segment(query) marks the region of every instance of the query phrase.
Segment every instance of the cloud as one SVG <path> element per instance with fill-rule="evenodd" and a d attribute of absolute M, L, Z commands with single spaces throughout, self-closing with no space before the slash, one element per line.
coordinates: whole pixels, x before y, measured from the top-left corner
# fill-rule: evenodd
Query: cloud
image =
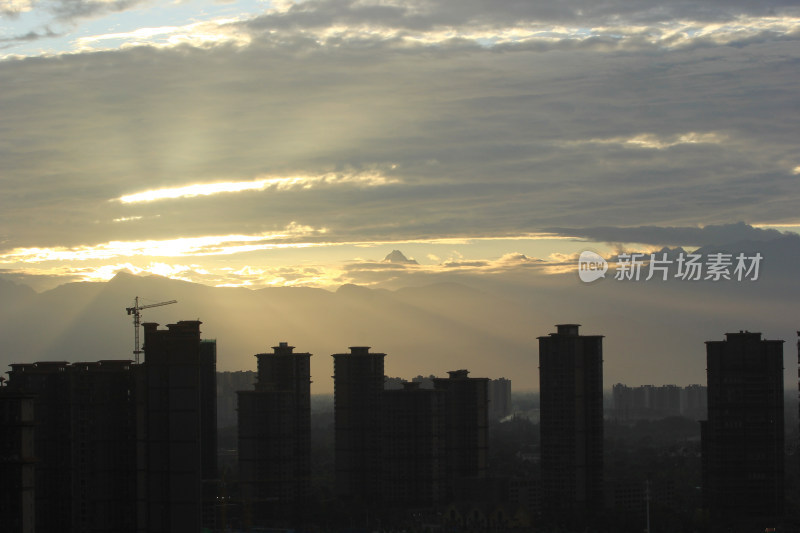
<path fill-rule="evenodd" d="M 262 235 L 297 220 L 313 228 L 327 228 L 325 243 L 401 242 L 519 236 L 550 228 L 689 227 L 727 224 L 740 219 L 752 224 L 797 222 L 796 139 L 800 137 L 796 109 L 798 18 L 790 3 L 709 3 L 581 2 L 538 3 L 321 1 L 283 6 L 258 17 L 217 20 L 194 30 L 243 37 L 208 45 L 169 41 L 174 35 L 192 35 L 189 23 L 95 36 L 75 44 L 108 50 L 0 61 L 0 110 L 5 128 L 0 133 L 0 236 L 7 250 L 51 250 L 207 236 Z M 119 42 L 159 44 L 115 48 Z"/>
<path fill-rule="evenodd" d="M 672 50 L 725 45 L 739 46 L 779 39 L 797 39 L 800 19 L 794 5 L 777 3 L 761 6 L 725 3 L 699 8 L 680 2 L 661 3 L 656 7 L 646 2 L 624 2 L 604 3 L 602 7 L 585 2 L 560 2 L 556 5 L 523 4 L 511 1 L 501 3 L 433 1 L 403 3 L 324 0 L 276 5 L 263 13 L 191 22 L 181 26 L 144 27 L 128 31 L 79 37 L 74 43 L 81 50 L 147 45 L 161 47 L 187 46 L 204 47 L 225 45 L 247 46 L 255 42 L 274 48 L 299 47 L 384 45 L 401 48 L 482 46 L 507 50 L 514 47 L 523 47 L 529 50 Z M 49 5 L 58 22 L 72 21 L 124 11 L 148 5 L 144 0 L 90 1 L 62 0 Z"/>
<path fill-rule="evenodd" d="M 145 46 L 166 48 L 180 46 L 188 46 L 200 48 L 225 45 L 230 46 L 243 47 L 248 45 L 251 41 L 249 34 L 238 30 L 234 23 L 239 19 L 222 18 L 208 21 L 197 22 L 181 26 L 165 26 L 140 28 L 126 32 L 109 33 L 80 37 L 75 40 L 75 47 L 84 52 L 102 50 L 113 50 L 122 47 Z"/>
<path fill-rule="evenodd" d="M 742 222 L 734 224 L 716 225 L 709 225 L 702 227 L 656 227 L 652 226 L 626 227 L 564 228 L 548 228 L 547 230 L 559 235 L 585 239 L 594 241 L 616 243 L 637 243 L 658 246 L 681 246 L 698 247 L 712 245 L 726 245 L 744 241 L 757 242 L 772 241 L 785 235 L 778 230 L 757 228 Z"/>
<path fill-rule="evenodd" d="M 745 44 L 778 38 L 796 38 L 800 20 L 797 9 L 790 2 L 756 6 L 748 2 L 737 3 L 725 2 L 700 7 L 684 2 L 663 2 L 655 6 L 647 2 L 605 2 L 601 5 L 580 1 L 545 4 L 539 3 L 462 1 L 377 2 L 324 0 L 298 3 L 278 11 L 272 11 L 244 23 L 255 33 L 263 32 L 273 38 L 277 35 L 300 36 L 318 45 L 330 44 L 340 46 L 349 42 L 389 42 L 399 46 L 455 45 L 470 43 L 507 49 L 514 46 L 536 47 L 541 51 L 552 49 L 613 50 L 650 48 L 657 50 Z"/>
<path fill-rule="evenodd" d="M 616 138 L 567 141 L 560 143 L 561 146 L 574 147 L 588 144 L 605 145 L 617 145 L 627 148 L 636 148 L 662 150 L 681 145 L 706 144 L 720 145 L 726 142 L 728 136 L 715 132 L 701 133 L 695 132 L 689 132 L 663 136 L 647 133 L 638 134 L 630 137 L 616 137 Z"/>
<path fill-rule="evenodd" d="M 252 235 L 219 235 L 196 237 L 184 237 L 164 240 L 118 241 L 74 247 L 32 248 L 16 248 L 0 253 L 0 264 L 25 263 L 40 263 L 52 261 L 72 261 L 105 260 L 126 257 L 144 256 L 171 257 L 225 255 L 277 248 L 313 246 L 311 243 L 296 242 L 297 239 L 327 232 L 324 228 L 317 229 L 292 223 L 281 232 Z"/>
<path fill-rule="evenodd" d="M 56 0 L 47 3 L 48 9 L 56 15 L 57 19 L 64 20 L 70 20 L 94 17 L 101 15 L 129 10 L 147 2 L 147 0 Z"/>
<path fill-rule="evenodd" d="M 195 242 L 180 243 L 180 248 L 170 242 L 167 252 L 157 249 L 150 243 L 136 243 L 137 247 L 126 246 L 122 249 L 107 247 L 96 250 L 51 251 L 48 256 L 42 251 L 22 257 L 3 256 L 24 264 L 22 268 L 1 270 L 5 277 L 25 282 L 38 289 L 47 288 L 70 281 L 94 282 L 111 280 L 120 270 L 138 274 L 151 274 L 213 286 L 259 288 L 275 286 L 298 286 L 333 289 L 345 284 L 397 288 L 410 284 L 489 277 L 500 277 L 516 272 L 545 274 L 568 269 L 559 263 L 532 258 L 520 253 L 509 253 L 497 258 L 474 260 L 450 259 L 432 264 L 421 265 L 414 260 L 361 259 L 346 261 L 320 262 L 274 266 L 253 256 L 237 262 L 237 267 L 228 266 L 231 262 L 215 263 L 211 265 L 194 262 L 188 264 L 180 260 L 200 261 L 210 256 L 257 250 L 273 250 L 295 246 L 302 247 L 336 246 L 330 242 L 262 243 L 243 242 L 243 236 L 227 236 L 208 246 Z M 84 253 L 73 259 L 72 264 L 62 265 L 52 262 L 56 253 Z M 99 257 L 107 259 L 130 257 L 133 261 L 81 265 Z M 403 253 L 396 250 L 386 256 L 397 258 Z M 569 258 L 568 267 L 574 269 L 574 260 Z M 160 252 L 158 261 L 150 258 Z M 161 248 L 168 243 L 160 243 Z"/>
<path fill-rule="evenodd" d="M 30 12 L 33 8 L 34 0 L 2 0 L 0 3 L 0 15 L 11 18 L 17 18 L 21 13 Z"/>
<path fill-rule="evenodd" d="M 15 35 L 11 37 L 4 37 L 0 38 L 0 43 L 8 43 L 31 42 L 43 39 L 57 37 L 61 34 L 52 30 L 48 26 L 40 30 L 32 30 L 22 34 Z M 0 46 L 0 48 L 7 48 L 11 46 L 11 44 L 7 44 L 4 46 Z"/>
<path fill-rule="evenodd" d="M 295 188 L 306 189 L 321 185 L 329 185 L 352 184 L 358 186 L 378 186 L 398 183 L 399 181 L 374 172 L 352 174 L 330 173 L 314 176 L 268 177 L 245 182 L 222 182 L 186 185 L 172 188 L 152 190 L 122 196 L 117 199 L 122 203 L 148 202 L 167 199 L 186 198 L 247 191 L 262 191 L 267 189 L 286 190 Z"/>

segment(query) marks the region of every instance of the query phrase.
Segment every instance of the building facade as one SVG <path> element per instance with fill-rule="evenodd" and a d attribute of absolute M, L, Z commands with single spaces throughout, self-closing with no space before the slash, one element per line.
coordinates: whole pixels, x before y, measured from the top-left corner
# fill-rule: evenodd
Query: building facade
<path fill-rule="evenodd" d="M 784 409 L 783 386 L 783 340 L 763 340 L 760 333 L 741 332 L 726 334 L 725 341 L 707 341 L 708 419 L 701 423 L 703 494 L 704 505 L 709 512 L 713 530 L 724 531 L 762 530 L 780 525 L 784 510 Z"/>
<path fill-rule="evenodd" d="M 488 378 L 470 378 L 468 370 L 448 371 L 449 378 L 437 378 L 433 379 L 434 389 L 444 393 L 445 411 L 445 456 L 446 498 L 449 502 L 458 498 L 458 489 L 469 484 L 475 485 L 476 481 L 486 477 L 488 465 Z"/>
<path fill-rule="evenodd" d="M 72 451 L 70 401 L 70 384 L 69 363 L 62 361 L 44 361 L 33 363 L 10 365 L 8 389 L 34 396 L 35 435 L 34 450 L 36 459 L 35 470 L 35 511 L 36 531 L 44 533 L 63 531 L 65 524 L 69 527 L 72 523 L 72 499 L 63 496 L 72 492 Z"/>
<path fill-rule="evenodd" d="M 24 394 L 33 403 L 34 431 L 32 461 L 25 469 L 33 472 L 33 480 L 23 491 L 25 499 L 33 496 L 36 533 L 72 531 L 76 533 L 197 532 L 202 526 L 213 527 L 213 506 L 216 502 L 217 456 L 215 342 L 200 340 L 199 320 L 168 325 L 168 330 L 157 330 L 157 324 L 145 324 L 145 363 L 138 365 L 129 360 L 106 360 L 70 363 L 59 361 L 13 364 L 3 394 Z M 203 494 L 209 506 L 203 506 Z"/>
<path fill-rule="evenodd" d="M 418 382 L 405 382 L 402 389 L 384 390 L 384 419 L 389 422 L 384 428 L 383 441 L 383 500 L 389 506 L 406 510 L 417 508 L 431 508 L 443 502 L 445 486 L 445 395 L 443 391 L 421 388 Z"/>
<path fill-rule="evenodd" d="M 155 323 L 143 323 L 145 360 L 139 369 L 139 417 L 137 459 L 138 476 L 137 501 L 137 526 L 139 531 L 150 533 L 195 533 L 203 527 L 203 521 L 210 513 L 203 513 L 204 485 L 217 478 L 217 473 L 211 470 L 216 464 L 216 419 L 211 424 L 216 408 L 215 349 L 209 344 L 202 344 L 200 336 L 200 321 L 180 321 L 161 331 Z M 213 406 L 214 414 L 206 411 Z"/>
<path fill-rule="evenodd" d="M 557 326 L 557 332 L 539 338 L 540 378 L 541 448 L 543 511 L 549 521 L 570 521 L 572 525 L 590 522 L 603 507 L 603 418 L 602 335 L 580 335 L 578 324 L 562 324 Z"/>
<path fill-rule="evenodd" d="M 136 415 L 134 365 L 128 360 L 103 360 L 96 362 L 78 362 L 71 364 L 68 370 L 70 377 L 70 405 L 72 452 L 71 492 L 72 496 L 72 532 L 118 531 L 122 533 L 136 531 Z"/>
<path fill-rule="evenodd" d="M 44 362 L 12 365 L 8 388 L 29 394 L 34 398 L 35 428 L 35 499 L 37 532 L 61 531 L 86 532 L 117 531 L 122 533 L 135 531 L 136 459 L 136 404 L 134 366 L 130 360 L 104 360 L 90 363 Z"/>
<path fill-rule="evenodd" d="M 0 515 L 2 519 L 4 531 L 11 533 L 35 533 L 35 468 L 36 458 L 34 446 L 35 431 L 34 408 L 34 396 L 14 391 L 0 385 L 0 479 L 3 485 L 0 495 Z"/>
<path fill-rule="evenodd" d="M 304 507 L 309 493 L 311 468 L 310 461 L 311 448 L 310 429 L 310 353 L 294 353 L 294 347 L 282 342 L 273 348 L 273 353 L 257 354 L 258 372 L 254 390 L 238 391 L 239 470 L 245 522 L 257 526 L 277 525 L 283 523 L 295 524 L 302 519 Z"/>
<path fill-rule="evenodd" d="M 384 363 L 385 353 L 371 353 L 368 347 L 350 347 L 350 353 L 333 354 L 334 364 L 335 457 L 336 490 L 340 497 L 369 505 L 380 501 L 381 495 L 383 419 Z"/>

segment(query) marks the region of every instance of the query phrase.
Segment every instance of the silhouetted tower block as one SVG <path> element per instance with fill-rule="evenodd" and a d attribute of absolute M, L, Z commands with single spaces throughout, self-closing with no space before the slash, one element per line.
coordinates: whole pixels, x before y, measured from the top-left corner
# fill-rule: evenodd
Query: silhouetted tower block
<path fill-rule="evenodd" d="M 72 532 L 94 532 L 113 531 L 122 533 L 136 531 L 136 412 L 134 366 L 130 360 L 104 360 L 97 362 L 77 362 L 69 366 L 72 444 Z"/>
<path fill-rule="evenodd" d="M 72 449 L 70 405 L 70 382 L 67 362 L 39 362 L 28 364 L 12 364 L 9 373 L 9 389 L 22 393 L 35 395 L 34 408 L 36 424 L 34 446 L 36 460 L 35 471 L 35 520 L 37 533 L 62 532 L 71 525 L 72 500 L 70 496 L 72 488 Z"/>
<path fill-rule="evenodd" d="M 294 347 L 282 342 L 273 348 L 273 353 L 258 353 L 258 375 L 254 391 L 238 391 L 239 468 L 242 497 L 247 521 L 258 526 L 277 525 L 283 522 L 296 523 L 302 518 L 304 506 L 310 487 L 310 353 L 293 353 Z"/>
<path fill-rule="evenodd" d="M 579 324 L 563 324 L 557 326 L 557 332 L 539 338 L 540 378 L 540 415 L 543 510 L 548 520 L 563 521 L 579 524 L 591 519 L 603 507 L 603 419 L 602 336 L 579 335 Z"/>
<path fill-rule="evenodd" d="M 366 504 L 374 503 L 380 500 L 382 467 L 381 460 L 384 366 L 384 353 L 369 353 L 369 347 L 350 347 L 350 353 L 334 354 L 334 386 L 336 489 L 341 497 L 358 500 Z"/>
<path fill-rule="evenodd" d="M 726 334 L 725 341 L 707 341 L 708 420 L 701 423 L 703 459 L 703 493 L 704 505 L 710 512 L 713 529 L 721 531 L 760 530 L 779 525 L 784 509 L 784 441 L 783 354 L 783 340 L 762 340 L 760 333 L 740 332 Z"/>
<path fill-rule="evenodd" d="M 2 485 L 0 489 L 0 518 L 3 530 L 8 533 L 35 533 L 35 461 L 34 441 L 35 435 L 34 396 L 14 391 L 6 387 L 0 387 L 0 478 Z"/>
<path fill-rule="evenodd" d="M 387 505 L 407 510 L 413 508 L 429 508 L 443 502 L 445 487 L 445 392 L 440 390 L 422 389 L 419 383 L 405 383 L 403 389 L 384 391 L 385 419 L 383 453 L 383 499 Z"/>
<path fill-rule="evenodd" d="M 141 366 L 141 388 L 139 447 L 140 484 L 138 491 L 139 506 L 138 513 L 139 530 L 154 533 L 198 532 L 201 528 L 203 513 L 203 479 L 215 479 L 217 473 L 209 471 L 215 463 L 208 454 L 217 452 L 206 449 L 216 440 L 216 421 L 210 423 L 213 416 L 206 411 L 216 403 L 216 387 L 209 384 L 215 383 L 214 366 L 211 361 L 214 351 L 208 346 L 203 346 L 200 337 L 200 321 L 180 321 L 160 331 L 155 323 L 143 323 L 145 361 Z"/>
<path fill-rule="evenodd" d="M 61 531 L 86 532 L 113 531 L 122 533 L 135 531 L 136 459 L 136 410 L 133 366 L 129 360 L 104 360 L 97 362 L 75 363 L 71 365 L 65 362 L 41 362 L 12 366 L 10 387 L 35 395 L 36 438 L 37 531 Z M 63 512 L 55 520 L 53 514 Z"/>
<path fill-rule="evenodd" d="M 488 458 L 488 378 L 469 378 L 467 370 L 448 371 L 449 378 L 437 378 L 433 380 L 435 390 L 445 392 L 445 425 L 446 499 L 450 500 L 454 498 L 457 486 L 465 479 L 485 478 L 487 472 Z"/>
<path fill-rule="evenodd" d="M 203 504 L 202 519 L 204 528 L 215 529 L 217 501 L 219 483 L 218 458 L 217 409 L 216 358 L 217 340 L 201 339 L 199 347 L 200 378 L 201 424 L 201 455 L 203 486 L 202 491 Z"/>

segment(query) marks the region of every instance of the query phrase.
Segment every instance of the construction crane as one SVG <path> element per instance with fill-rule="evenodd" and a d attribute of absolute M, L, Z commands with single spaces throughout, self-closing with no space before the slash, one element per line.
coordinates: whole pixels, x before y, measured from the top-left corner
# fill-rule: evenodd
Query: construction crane
<path fill-rule="evenodd" d="M 133 352 L 135 357 L 135 363 L 139 365 L 139 357 L 142 352 L 140 349 L 139 336 L 139 331 L 141 314 L 140 311 L 144 309 L 162 306 L 177 303 L 177 300 L 173 300 L 151 304 L 139 305 L 139 297 L 136 295 L 133 307 L 127 307 L 126 309 L 128 316 L 133 315 L 134 319 L 133 321 L 135 330 L 135 347 Z"/>

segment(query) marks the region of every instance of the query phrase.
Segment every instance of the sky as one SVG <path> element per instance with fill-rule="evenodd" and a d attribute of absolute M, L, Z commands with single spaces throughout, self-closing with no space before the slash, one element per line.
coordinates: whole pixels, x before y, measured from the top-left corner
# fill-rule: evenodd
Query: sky
<path fill-rule="evenodd" d="M 558 322 L 589 322 L 587 332 L 627 331 L 610 321 L 648 320 L 648 332 L 661 325 L 691 329 L 691 345 L 702 352 L 702 340 L 721 339 L 725 331 L 751 328 L 785 340 L 794 336 L 797 283 L 800 177 L 800 7 L 795 2 L 731 0 L 680 1 L 352 0 L 266 1 L 0 0 L 0 277 L 44 292 L 71 281 L 109 281 L 118 271 L 158 275 L 214 287 L 313 287 L 334 291 L 346 283 L 391 290 L 454 281 L 523 301 L 541 321 L 515 345 L 520 353 Z M 667 246 L 674 252 L 715 249 L 764 255 L 760 280 L 623 285 L 600 281 L 600 289 L 588 289 L 578 278 L 578 254 L 590 249 L 615 263 L 622 253 L 650 253 Z M 620 368 L 636 359 L 641 338 L 618 338 L 611 345 L 628 353 Z M 690 378 L 702 379 L 701 353 Z M 147 302 L 173 298 L 159 293 Z"/>
<path fill-rule="evenodd" d="M 462 262 L 532 259 L 557 262 L 590 247 L 605 254 L 624 247 L 700 246 L 684 235 L 710 227 L 797 229 L 800 170 L 798 100 L 800 8 L 790 1 L 596 2 L 326 0 L 261 2 L 94 0 L 2 0 L 0 6 L 0 266 L 6 276 L 41 290 L 69 281 L 109 280 L 119 269 L 164 275 L 217 286 L 295 285 L 334 288 L 344 283 L 381 284 L 350 274 L 352 262 L 380 262 L 389 251 L 399 248 L 425 271 L 447 270 Z"/>

